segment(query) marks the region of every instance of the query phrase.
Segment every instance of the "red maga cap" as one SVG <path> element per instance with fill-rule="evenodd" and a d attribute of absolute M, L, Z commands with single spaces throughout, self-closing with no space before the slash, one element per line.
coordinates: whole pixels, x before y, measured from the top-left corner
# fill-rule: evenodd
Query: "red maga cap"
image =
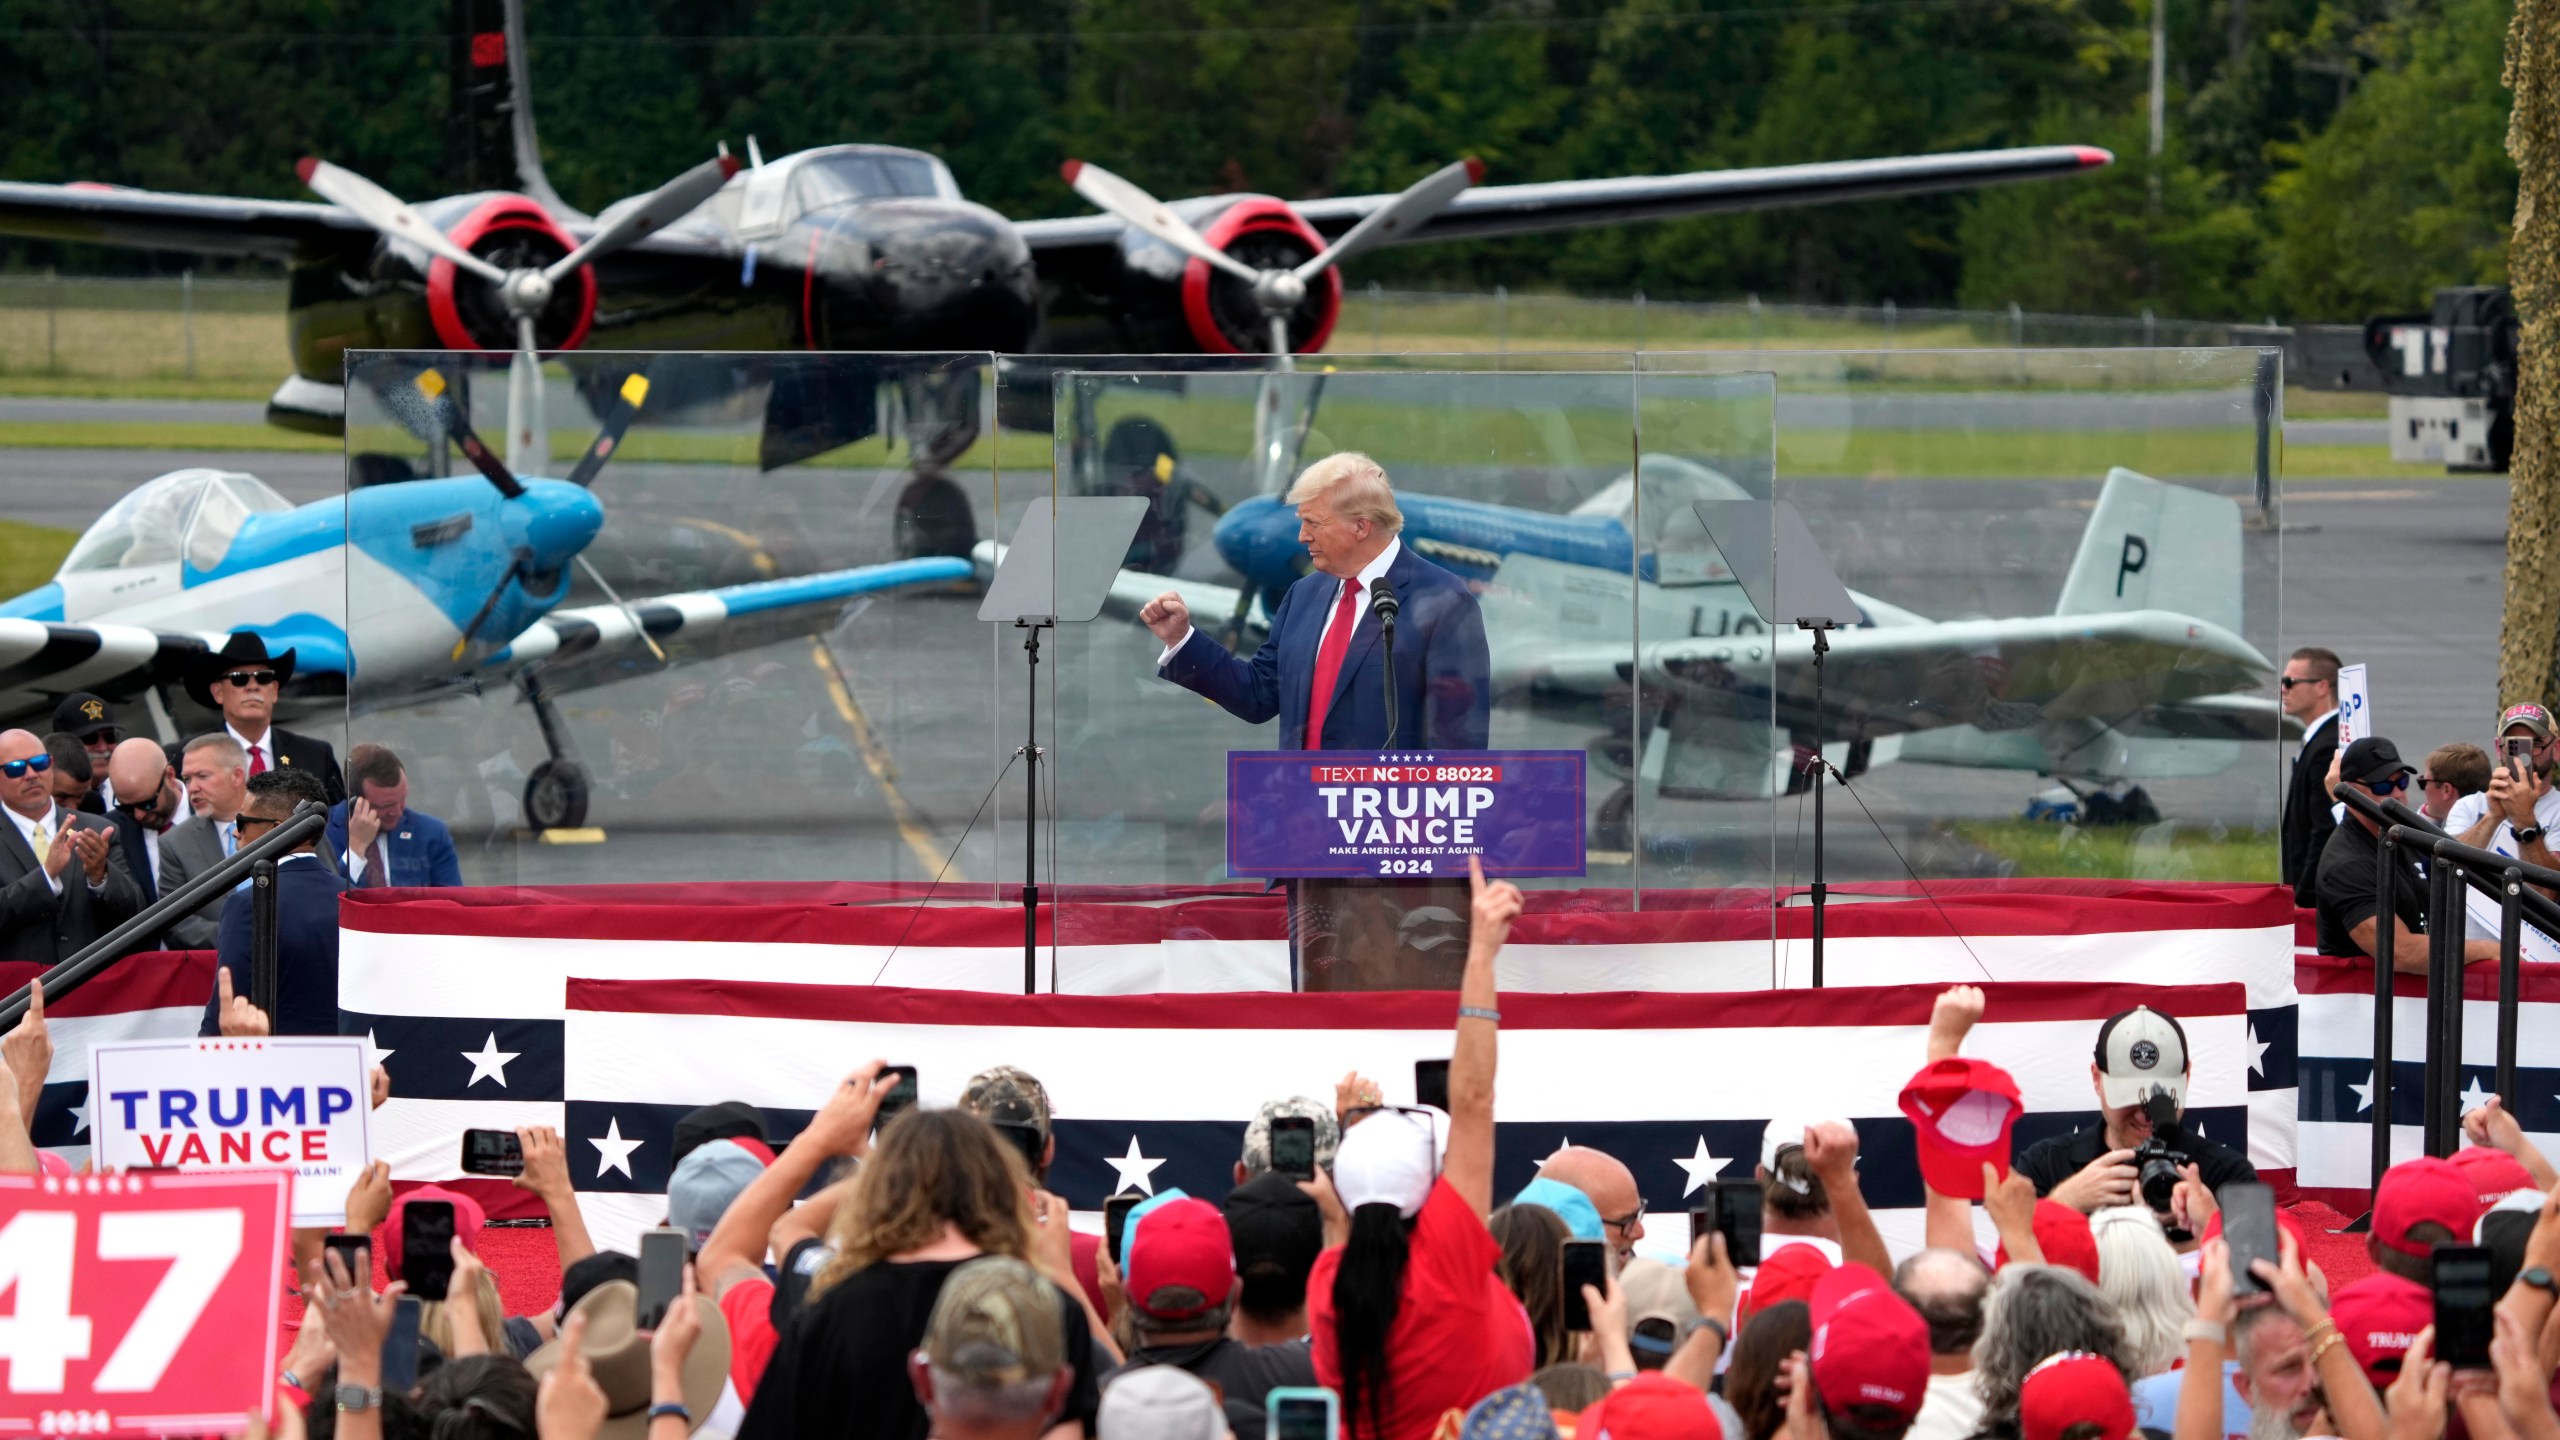
<path fill-rule="evenodd" d="M 1810 1305 L 1813 1327 L 1810 1355 L 1811 1374 L 1826 1410 L 1836 1414 L 1858 1405 L 1885 1406 L 1907 1420 L 1917 1416 L 1925 1397 L 1931 1368 L 1927 1322 L 1872 1269 L 1852 1262 L 1832 1270 L 1816 1284 Z"/>
<path fill-rule="evenodd" d="M 2031 1370 L 2021 1383 L 2019 1401 L 2020 1427 L 2025 1440 L 2057 1440 L 2073 1426 L 2092 1422 L 2104 1427 L 2104 1440 L 2127 1440 L 2134 1432 L 2136 1417 L 2125 1378 L 2111 1361 L 2089 1352 L 2063 1352 L 2046 1358 Z"/>
<path fill-rule="evenodd" d="M 2445 1226 L 2453 1243 L 2463 1242 L 2472 1232 L 2482 1210 L 2473 1178 L 2449 1161 L 2434 1157 L 2421 1157 L 2395 1165 L 2384 1173 L 2373 1200 L 2371 1238 L 2407 1256 L 2428 1256 L 2432 1243 L 2410 1239 L 2409 1232 L 2417 1225 L 2431 1221 Z"/>
<path fill-rule="evenodd" d="M 2012 1127 L 2023 1109 L 2018 1085 L 2008 1073 L 1987 1062 L 1959 1057 L 1936 1061 L 1916 1074 L 1900 1093 L 1900 1109 L 1914 1124 L 1920 1168 L 1929 1188 L 1943 1195 L 1970 1200 L 1985 1198 L 1981 1164 L 1992 1163 L 2001 1176 L 2008 1174 Z"/>

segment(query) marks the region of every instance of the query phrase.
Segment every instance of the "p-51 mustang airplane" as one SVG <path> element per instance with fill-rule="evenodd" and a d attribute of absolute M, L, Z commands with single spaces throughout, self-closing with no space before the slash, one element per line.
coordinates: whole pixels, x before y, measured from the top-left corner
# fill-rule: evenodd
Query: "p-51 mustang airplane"
<path fill-rule="evenodd" d="M 1477 585 L 1489 643 L 1494 705 L 1595 726 L 1594 759 L 1626 784 L 1600 811 L 1601 840 L 1619 839 L 1638 789 L 1681 798 L 1762 798 L 1803 784 L 1796 749 L 1818 745 L 1850 775 L 1890 759 L 2021 770 L 2088 785 L 2221 772 L 2242 757 L 2241 742 L 2275 739 L 2281 720 L 2264 690 L 2276 668 L 2241 636 L 2242 519 L 2234 501 L 2116 469 L 2108 474 L 2052 615 L 1940 622 L 1853 590 L 1861 621 L 1832 633 L 1823 704 L 1815 707 L 1811 636 L 1791 625 L 1766 626 L 1693 517 L 1693 500 L 1751 498 L 1730 477 L 1677 456 L 1643 455 L 1639 466 L 1566 515 L 1428 494 L 1399 493 L 1406 544 Z M 1244 588 L 1123 570 L 1106 608 L 1126 618 L 1170 588 L 1197 617 L 1232 616 L 1226 638 L 1259 643 L 1272 600 L 1305 570 L 1293 508 L 1267 492 L 1242 501 L 1219 517 L 1212 540 Z M 1635 740 L 1608 721 L 1640 697 Z M 978 546 L 982 571 L 1000 557 L 1001 546 Z"/>
<path fill-rule="evenodd" d="M 437 369 L 415 372 L 418 391 L 480 473 L 358 489 L 295 508 L 252 475 L 208 469 L 180 470 L 145 483 L 111 508 L 78 541 L 52 582 L 0 604 L 0 716 L 41 713 L 69 690 L 143 699 L 158 715 L 188 662 L 241 629 L 295 651 L 304 703 L 361 677 L 361 704 L 395 704 L 465 686 L 514 685 L 532 706 L 550 754 L 526 784 L 525 815 L 539 829 L 583 824 L 589 789 L 552 707 L 556 695 L 613 677 L 612 658 L 631 652 L 709 657 L 824 628 L 857 596 L 952 583 L 971 574 L 966 560 L 926 558 L 560 610 L 576 566 L 613 594 L 582 557 L 606 518 L 591 484 L 651 391 L 645 372 L 626 377 L 591 446 L 563 479 L 518 474 L 481 444 Z"/>

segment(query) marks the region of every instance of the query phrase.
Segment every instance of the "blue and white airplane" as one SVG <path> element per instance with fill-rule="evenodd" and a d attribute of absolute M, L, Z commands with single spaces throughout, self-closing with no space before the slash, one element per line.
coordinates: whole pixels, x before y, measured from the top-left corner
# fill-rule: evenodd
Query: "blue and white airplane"
<path fill-rule="evenodd" d="M 773 640 L 777 625 L 822 629 L 855 597 L 966 580 L 968 561 L 928 558 L 559 610 L 606 513 L 590 486 L 649 393 L 645 376 L 630 377 L 588 451 L 564 479 L 516 475 L 481 443 L 445 395 L 442 375 L 428 369 L 418 384 L 479 474 L 368 487 L 296 507 L 248 473 L 185 468 L 146 482 L 109 509 L 78 541 L 51 582 L 0 604 L 0 716 L 41 714 L 71 690 L 142 700 L 159 720 L 189 661 L 242 630 L 297 652 L 296 684 L 306 697 L 360 696 L 360 708 L 428 697 L 461 684 L 515 683 L 535 708 L 554 753 L 527 785 L 527 815 L 539 827 L 582 823 L 586 778 L 558 746 L 552 697 L 603 677 L 601 667 L 562 667 L 562 661 L 625 652 L 702 657 Z"/>
<path fill-rule="evenodd" d="M 1474 584 L 1484 613 L 1496 706 L 1593 724 L 1596 763 L 1633 787 L 1682 798 L 1770 796 L 1801 784 L 1796 747 L 1817 745 L 1848 774 L 1895 759 L 2027 771 L 2097 788 L 2125 781 L 2221 773 L 2244 756 L 2243 742 L 2276 738 L 2282 720 L 2267 690 L 2276 667 L 2241 636 L 2242 523 L 2234 501 L 2118 469 L 2109 472 L 2052 614 L 1938 621 L 1852 589 L 1862 619 L 1832 634 L 1821 705 L 1815 705 L 1811 633 L 1764 623 L 1694 517 L 1693 500 L 1751 498 L 1727 475 L 1673 455 L 1643 455 L 1637 468 L 1564 515 L 1422 493 L 1399 493 L 1406 543 Z M 1124 570 L 1107 609 L 1130 619 L 1154 595 L 1177 590 L 1195 617 L 1234 616 L 1228 636 L 1253 645 L 1267 629 L 1269 608 L 1306 567 L 1293 508 L 1269 492 L 1239 502 L 1219 518 L 1212 540 L 1244 588 Z M 1640 698 L 1642 733 L 1632 744 L 1624 736 L 1625 705 Z M 982 569 L 1001 551 L 980 545 Z"/>

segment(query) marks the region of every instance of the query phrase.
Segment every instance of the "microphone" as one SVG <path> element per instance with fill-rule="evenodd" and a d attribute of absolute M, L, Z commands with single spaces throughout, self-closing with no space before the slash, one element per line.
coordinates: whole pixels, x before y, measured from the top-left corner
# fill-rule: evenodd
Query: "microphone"
<path fill-rule="evenodd" d="M 1397 707 L 1397 688 L 1394 655 L 1395 629 L 1401 603 L 1382 577 L 1372 589 L 1370 611 L 1378 619 L 1385 656 L 1384 687 L 1387 745 L 1391 750 L 1396 747 L 1398 726 Z"/>

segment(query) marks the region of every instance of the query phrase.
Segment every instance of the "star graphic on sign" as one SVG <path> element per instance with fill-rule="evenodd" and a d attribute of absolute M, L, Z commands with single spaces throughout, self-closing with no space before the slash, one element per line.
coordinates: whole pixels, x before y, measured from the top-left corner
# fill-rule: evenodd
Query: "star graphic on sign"
<path fill-rule="evenodd" d="M 1731 1162 L 1729 1158 L 1714 1157 L 1700 1134 L 1694 1155 L 1688 1158 L 1675 1158 L 1673 1162 L 1686 1173 L 1687 1182 L 1681 1193 L 1684 1197 L 1713 1182 Z"/>
<path fill-rule="evenodd" d="M 2350 1082 L 2348 1087 L 2358 1095 L 2358 1110 L 2363 1111 L 2372 1109 L 2375 1086 L 2373 1072 L 2369 1070 L 2367 1082 Z"/>
<path fill-rule="evenodd" d="M 482 1052 L 461 1052 L 463 1058 L 471 1063 L 474 1072 L 465 1086 L 475 1085 L 485 1078 L 493 1079 L 503 1089 L 507 1083 L 503 1068 L 521 1052 L 501 1052 L 496 1047 L 493 1029 L 485 1040 Z"/>
<path fill-rule="evenodd" d="M 646 1141 L 638 1139 L 625 1139 L 619 1134 L 618 1117 L 610 1118 L 607 1134 L 589 1140 L 601 1153 L 595 1177 L 601 1179 L 608 1170 L 618 1170 L 628 1179 L 636 1179 L 630 1165 L 630 1154 Z"/>
<path fill-rule="evenodd" d="M 365 1037 L 369 1054 L 368 1067 L 384 1065 L 388 1058 L 397 1051 L 379 1046 L 373 1029 L 369 1027 Z"/>
<path fill-rule="evenodd" d="M 1118 1182 L 1112 1194 L 1116 1195 L 1131 1189 L 1140 1190 L 1149 1195 L 1155 1194 L 1151 1179 L 1152 1171 L 1166 1162 L 1160 1159 L 1150 1159 L 1143 1156 L 1138 1139 L 1133 1133 L 1125 1157 L 1105 1157 L 1105 1162 L 1114 1168 L 1118 1175 Z"/>
<path fill-rule="evenodd" d="M 2250 1022 L 2246 1027 L 2246 1038 L 2253 1051 L 2249 1067 L 2250 1072 L 2262 1076 L 2266 1073 L 2262 1062 L 2267 1051 L 2271 1047 L 2269 1043 L 2259 1039 L 2254 1028 L 2254 1023 Z"/>
<path fill-rule="evenodd" d="M 2491 1092 L 2485 1091 L 2477 1077 L 2471 1077 L 2460 1097 L 2460 1109 L 2464 1114 L 2479 1108 L 2490 1098 Z"/>

